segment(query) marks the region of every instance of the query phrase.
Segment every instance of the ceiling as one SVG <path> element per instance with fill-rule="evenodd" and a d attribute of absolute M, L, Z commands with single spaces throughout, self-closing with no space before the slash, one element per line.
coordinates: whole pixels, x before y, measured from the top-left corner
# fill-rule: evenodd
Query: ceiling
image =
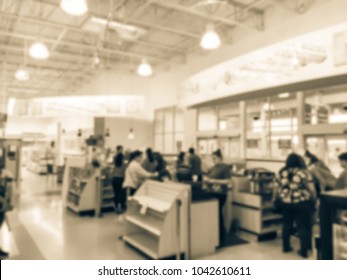
<path fill-rule="evenodd" d="M 192 53 L 205 54 L 199 47 L 199 42 L 207 24 L 213 22 L 224 43 L 230 43 L 234 28 L 242 28 L 246 31 L 255 30 L 260 32 L 266 28 L 264 16 L 268 7 L 278 7 L 293 10 L 298 13 L 304 13 L 315 0 L 175 0 L 88 0 L 89 12 L 79 18 L 66 14 L 59 6 L 59 0 L 0 0 L 0 89 L 9 96 L 17 98 L 28 98 L 71 94 L 90 81 L 102 70 L 110 69 L 128 73 L 133 73 L 143 58 L 147 59 L 157 71 L 167 70 L 172 64 L 185 64 L 187 55 Z M 50 49 L 50 59 L 43 61 L 32 59 L 27 53 L 28 47 L 37 40 L 43 41 Z M 17 81 L 13 75 L 23 63 L 30 72 L 30 80 L 26 82 Z M 96 63 L 96 57 L 100 58 L 100 63 Z"/>

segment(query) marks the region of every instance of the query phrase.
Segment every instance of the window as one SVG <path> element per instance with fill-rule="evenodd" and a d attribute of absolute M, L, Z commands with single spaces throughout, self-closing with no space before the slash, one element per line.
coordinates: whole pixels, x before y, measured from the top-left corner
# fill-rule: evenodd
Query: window
<path fill-rule="evenodd" d="M 297 107 L 297 101 L 296 94 L 289 93 L 285 95 L 272 96 L 265 99 L 254 100 L 246 102 L 247 122 L 246 120 L 247 129 L 246 152 L 246 158 L 260 158 L 285 159 L 289 153 L 298 148 L 298 137 L 297 132 L 298 128 Z"/>
<path fill-rule="evenodd" d="M 184 132 L 184 112 L 180 109 L 173 107 L 169 107 L 171 108 L 160 109 L 155 112 L 154 137 L 154 144 L 155 150 L 165 154 L 169 154 L 176 153 L 180 150 L 183 144 Z"/>
<path fill-rule="evenodd" d="M 239 104 L 237 101 L 236 103 L 232 103 L 224 106 L 220 106 L 218 109 L 218 129 L 221 131 L 232 130 L 239 129 L 240 127 L 240 113 Z"/>
<path fill-rule="evenodd" d="M 213 131 L 217 130 L 217 116 L 215 108 L 204 108 L 198 110 L 198 131 L 202 132 L 205 131 Z"/>
<path fill-rule="evenodd" d="M 328 88 L 318 92 L 305 93 L 305 123 L 314 125 L 321 124 L 332 124 L 347 123 L 347 88 Z"/>

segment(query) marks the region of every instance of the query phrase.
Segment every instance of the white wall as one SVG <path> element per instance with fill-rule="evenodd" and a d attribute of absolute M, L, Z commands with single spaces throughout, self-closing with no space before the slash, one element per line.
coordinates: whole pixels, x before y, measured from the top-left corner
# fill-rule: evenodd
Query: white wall
<path fill-rule="evenodd" d="M 153 137 L 153 122 L 149 120 L 135 119 L 126 118 L 107 117 L 105 120 L 105 130 L 109 129 L 110 133 L 110 137 L 106 137 L 105 147 L 113 149 L 118 145 L 123 145 L 127 149 L 140 149 L 144 150 L 148 147 L 153 147 L 154 142 Z M 128 136 L 130 128 L 133 128 L 135 138 L 129 141 Z"/>
<path fill-rule="evenodd" d="M 24 133 L 40 133 L 45 135 L 56 136 L 58 123 L 61 123 L 61 128 L 67 132 L 72 131 L 76 131 L 79 129 L 92 129 L 94 124 L 93 121 L 93 117 L 84 116 L 82 117 L 70 117 L 52 118 L 30 117 L 16 117 L 10 116 L 8 119 L 5 132 L 7 136 L 20 136 Z"/>
<path fill-rule="evenodd" d="M 128 74 L 130 75 L 121 74 L 115 71 L 100 71 L 97 77 L 88 84 L 87 84 L 75 93 L 74 96 L 77 95 L 118 95 L 125 96 L 123 95 L 143 96 L 145 101 L 145 108 L 148 108 L 150 103 L 150 95 L 151 85 L 153 78 L 144 78 L 140 77 L 135 74 Z M 152 110 L 145 110 L 145 114 L 141 117 L 146 118 L 151 118 L 152 114 Z"/>

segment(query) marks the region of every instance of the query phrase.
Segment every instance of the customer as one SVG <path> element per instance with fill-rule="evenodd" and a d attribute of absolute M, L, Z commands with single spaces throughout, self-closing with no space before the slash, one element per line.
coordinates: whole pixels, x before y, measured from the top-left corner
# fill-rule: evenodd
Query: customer
<path fill-rule="evenodd" d="M 192 180 L 192 176 L 191 171 L 188 165 L 186 156 L 185 152 L 180 152 L 176 161 L 176 179 L 180 182 L 191 182 Z"/>
<path fill-rule="evenodd" d="M 172 180 L 172 177 L 170 173 L 167 168 L 167 164 L 163 156 L 159 153 L 158 152 L 155 156 L 157 164 L 155 172 L 156 171 L 158 174 L 158 180 L 162 182 Z"/>
<path fill-rule="evenodd" d="M 46 184 L 47 187 L 53 187 L 54 183 L 54 171 L 56 155 L 55 147 L 55 143 L 53 140 L 48 146 L 46 150 L 47 171 Z"/>
<path fill-rule="evenodd" d="M 289 252 L 293 250 L 290 243 L 290 238 L 293 228 L 294 221 L 296 224 L 300 239 L 300 246 L 299 255 L 306 258 L 308 255 L 308 251 L 312 249 L 312 238 L 313 218 L 315 210 L 316 194 L 312 175 L 308 171 L 302 157 L 292 152 L 287 158 L 285 167 L 279 171 L 280 186 L 278 196 L 281 205 L 281 209 L 283 216 L 283 228 L 282 232 L 283 244 L 283 252 Z"/>
<path fill-rule="evenodd" d="M 342 173 L 341 173 L 336 182 L 335 189 L 342 189 L 347 188 L 347 152 L 346 152 L 344 153 L 343 153 L 338 156 L 340 163 L 340 164 L 343 169 Z"/>
<path fill-rule="evenodd" d="M 330 190 L 334 188 L 336 183 L 336 179 L 327 165 L 321 160 L 316 156 L 309 151 L 307 150 L 305 153 L 304 157 L 309 170 L 319 183 L 320 190 Z"/>
<path fill-rule="evenodd" d="M 141 164 L 143 160 L 143 154 L 141 151 L 137 150 L 130 155 L 130 161 L 126 169 L 125 174 L 125 179 L 123 185 L 123 187 L 127 189 L 128 191 L 127 190 L 128 195 L 132 196 L 145 180 L 149 178 L 155 177 L 159 174 L 158 173 L 154 173 L 148 172 L 141 166 Z"/>
<path fill-rule="evenodd" d="M 124 156 L 121 150 L 119 150 L 117 155 L 114 158 L 114 162 L 113 175 L 112 184 L 114 192 L 114 199 L 115 209 L 116 213 L 123 213 L 125 210 L 125 202 L 126 196 L 125 189 L 123 189 L 123 181 L 124 183 L 126 165 L 124 161 Z"/>
<path fill-rule="evenodd" d="M 224 163 L 223 160 L 223 155 L 219 149 L 212 154 L 212 158 L 215 165 L 209 170 L 208 175 L 204 177 L 204 181 L 205 187 L 207 187 L 213 196 L 219 200 L 219 222 L 220 244 L 222 245 L 226 235 L 226 230 L 224 224 L 223 212 L 223 208 L 227 198 L 227 192 L 229 183 L 230 185 L 231 175 L 231 166 Z"/>
<path fill-rule="evenodd" d="M 146 153 L 146 157 L 142 163 L 142 167 L 148 172 L 152 173 L 155 172 L 157 163 L 156 164 L 155 158 L 153 152 L 151 148 L 147 148 Z"/>
<path fill-rule="evenodd" d="M 116 148 L 116 155 L 121 154 L 125 153 L 124 152 L 123 153 L 124 149 L 122 145 L 118 145 Z"/>
<path fill-rule="evenodd" d="M 202 164 L 201 160 L 199 156 L 195 154 L 195 150 L 194 148 L 190 148 L 189 151 L 189 155 L 188 164 L 192 177 L 193 181 L 196 181 L 201 182 L 202 180 Z"/>

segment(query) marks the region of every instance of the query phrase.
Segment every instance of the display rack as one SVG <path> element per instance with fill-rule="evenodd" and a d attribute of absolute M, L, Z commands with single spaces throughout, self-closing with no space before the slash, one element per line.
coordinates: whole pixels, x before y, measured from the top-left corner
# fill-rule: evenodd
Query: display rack
<path fill-rule="evenodd" d="M 271 237 L 275 237 L 281 229 L 282 221 L 282 215 L 274 213 L 272 198 L 273 198 L 273 193 L 251 192 L 250 182 L 247 177 L 234 177 L 232 180 L 234 190 L 233 197 L 233 207 L 234 219 L 237 220 L 240 230 L 250 234 L 255 235 L 258 241 Z"/>
<path fill-rule="evenodd" d="M 84 212 L 95 211 L 95 207 L 96 185 L 96 179 L 98 175 L 93 168 L 89 168 L 83 167 L 84 168 L 76 167 L 70 167 L 68 181 L 68 189 L 67 200 L 66 204 L 67 208 L 75 212 L 76 213 L 81 214 Z"/>
<path fill-rule="evenodd" d="M 125 233 L 123 240 L 143 253 L 153 259 L 163 259 L 175 256 L 178 258 L 182 254 L 189 255 L 188 238 L 188 221 L 190 197 L 190 187 L 186 185 L 173 183 L 164 183 L 152 181 L 146 181 L 138 190 L 134 196 L 128 202 L 128 210 L 125 219 Z"/>
<path fill-rule="evenodd" d="M 101 169 L 101 194 L 100 198 L 101 198 L 100 204 L 101 208 L 101 213 L 102 211 L 111 210 L 109 209 L 114 210 L 115 207 L 114 202 L 114 191 L 112 185 L 112 168 L 110 167 L 105 167 Z"/>

